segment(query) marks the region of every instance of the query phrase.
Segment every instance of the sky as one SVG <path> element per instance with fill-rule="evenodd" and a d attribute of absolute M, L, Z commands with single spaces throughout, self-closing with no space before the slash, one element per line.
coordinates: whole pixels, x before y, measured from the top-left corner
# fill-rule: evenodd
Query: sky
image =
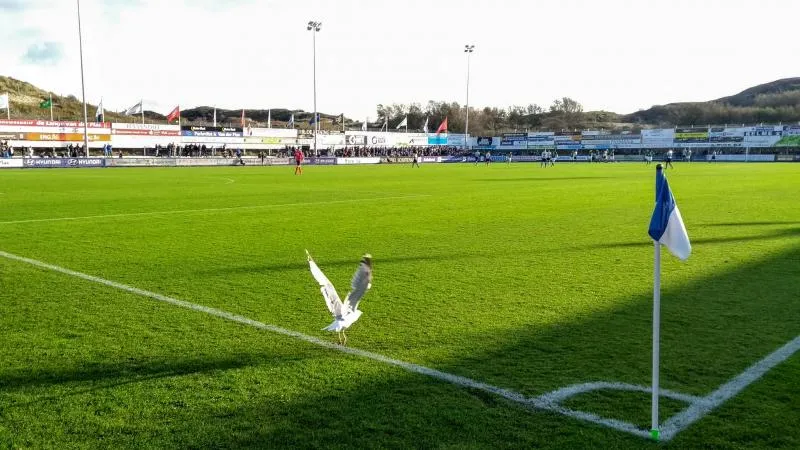
<path fill-rule="evenodd" d="M 568 96 L 581 102 L 586 110 L 606 110 L 625 114 L 668 102 L 709 100 L 733 94 L 757 84 L 800 75 L 800 40 L 795 29 L 800 7 L 797 0 L 502 0 L 480 1 L 462 0 L 81 0 L 86 97 L 91 104 L 103 99 L 105 109 L 122 110 L 143 99 L 145 109 L 166 113 L 179 104 L 184 109 L 207 104 L 229 109 L 282 108 L 313 110 L 313 33 L 305 29 L 309 19 L 323 22 L 316 36 L 317 106 L 321 112 L 375 120 L 377 104 L 446 101 L 465 103 L 467 92 L 467 56 L 463 51 L 465 44 L 476 45 L 470 61 L 469 104 L 474 107 L 538 104 L 547 107 L 557 98 Z M 57 94 L 82 96 L 76 0 L 0 0 L 0 74 L 20 79 Z"/>

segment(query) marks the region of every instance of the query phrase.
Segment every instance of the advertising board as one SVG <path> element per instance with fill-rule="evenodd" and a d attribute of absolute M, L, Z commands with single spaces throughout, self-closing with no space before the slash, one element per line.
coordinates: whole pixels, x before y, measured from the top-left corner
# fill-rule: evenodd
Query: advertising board
<path fill-rule="evenodd" d="M 23 158 L 23 166 L 27 168 L 68 168 L 91 167 L 104 167 L 105 163 L 104 158 Z"/>

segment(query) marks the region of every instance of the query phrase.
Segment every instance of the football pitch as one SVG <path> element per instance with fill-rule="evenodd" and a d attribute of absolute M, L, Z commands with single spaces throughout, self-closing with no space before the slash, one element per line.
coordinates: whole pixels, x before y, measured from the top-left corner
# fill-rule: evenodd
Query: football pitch
<path fill-rule="evenodd" d="M 663 252 L 661 329 L 662 443 L 649 442 L 653 267 L 653 246 L 647 231 L 654 204 L 655 167 L 637 163 L 537 165 L 496 163 L 492 165 L 452 164 L 307 167 L 300 177 L 289 167 L 4 170 L 0 179 L 0 448 L 452 447 L 654 448 L 658 447 L 799 448 L 800 394 L 800 164 L 677 164 L 667 175 L 694 248 L 686 263 Z M 306 262 L 306 248 L 343 296 L 362 253 L 373 254 L 374 284 L 361 303 L 362 317 L 348 331 L 348 347 L 338 346 L 336 334 L 320 330 L 332 321 Z"/>

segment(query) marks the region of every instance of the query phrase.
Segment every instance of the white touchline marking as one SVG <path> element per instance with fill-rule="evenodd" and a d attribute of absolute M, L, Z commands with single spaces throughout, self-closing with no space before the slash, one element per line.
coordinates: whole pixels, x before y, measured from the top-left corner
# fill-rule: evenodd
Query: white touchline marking
<path fill-rule="evenodd" d="M 125 217 L 178 214 L 191 213 L 218 212 L 252 209 L 264 209 L 295 206 L 310 206 L 343 203 L 352 203 L 382 200 L 393 200 L 410 199 L 426 197 L 432 196 L 428 194 L 420 194 L 418 195 L 411 195 L 380 197 L 340 200 L 309 202 L 284 203 L 280 204 L 245 206 L 218 208 L 190 209 L 185 210 L 157 211 L 133 213 L 126 213 L 99 215 L 36 219 L 28 219 L 0 222 L 0 225 L 6 225 L 45 222 L 69 221 L 95 219 Z"/>
<path fill-rule="evenodd" d="M 379 354 L 350 347 L 345 347 L 309 335 L 256 321 L 236 314 L 174 298 L 35 260 L 0 251 L 1 257 L 93 282 L 152 299 L 290 337 L 325 348 L 370 359 L 400 368 L 409 372 L 421 374 L 460 386 L 491 393 L 528 407 L 555 412 L 570 417 L 604 426 L 645 438 L 650 438 L 650 431 L 639 428 L 635 425 L 621 420 L 605 418 L 589 412 L 573 410 L 559 404 L 571 397 L 592 391 L 604 389 L 644 392 L 651 392 L 649 387 L 616 382 L 596 382 L 573 385 L 532 398 L 526 397 L 522 394 L 468 378 L 392 358 Z M 756 381 L 768 371 L 787 359 L 800 349 L 800 335 L 752 366 L 707 396 L 699 397 L 662 389 L 660 395 L 689 403 L 690 406 L 668 420 L 661 427 L 661 441 L 669 441 L 691 424 L 697 421 Z"/>
<path fill-rule="evenodd" d="M 790 357 L 800 349 L 800 335 L 748 368 L 743 372 L 698 401 L 692 403 L 689 407 L 667 420 L 662 426 L 661 434 L 663 440 L 668 440 L 736 395 L 748 386 L 759 379 L 770 370 Z"/>

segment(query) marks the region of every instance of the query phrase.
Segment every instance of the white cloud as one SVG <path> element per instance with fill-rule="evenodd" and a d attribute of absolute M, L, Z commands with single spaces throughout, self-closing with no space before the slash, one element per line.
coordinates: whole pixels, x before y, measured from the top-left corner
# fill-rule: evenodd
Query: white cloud
<path fill-rule="evenodd" d="M 800 5 L 789 0 L 738 1 L 528 0 L 461 1 L 407 0 L 403 2 L 370 0 L 248 1 L 172 0 L 81 0 L 87 97 L 94 103 L 102 96 L 108 109 L 123 109 L 144 98 L 146 108 L 167 112 L 178 102 L 185 108 L 209 103 L 229 108 L 312 108 L 311 35 L 304 27 L 310 18 L 324 22 L 317 41 L 318 106 L 323 111 L 356 117 L 373 116 L 376 103 L 442 100 L 465 102 L 466 63 L 462 48 L 467 42 L 477 45 L 472 58 L 470 104 L 476 106 L 538 103 L 547 106 L 555 97 L 570 96 L 582 102 L 586 109 L 606 109 L 624 113 L 671 101 L 704 100 L 728 95 L 755 84 L 800 74 L 800 62 L 791 56 L 800 52 L 800 42 L 794 36 L 793 18 L 800 14 Z M 64 94 L 81 94 L 75 3 L 61 0 L 0 0 L 0 36 L 3 73 Z M 63 57 L 49 66 L 23 64 L 22 57 L 28 49 L 46 42 L 62 45 Z"/>

